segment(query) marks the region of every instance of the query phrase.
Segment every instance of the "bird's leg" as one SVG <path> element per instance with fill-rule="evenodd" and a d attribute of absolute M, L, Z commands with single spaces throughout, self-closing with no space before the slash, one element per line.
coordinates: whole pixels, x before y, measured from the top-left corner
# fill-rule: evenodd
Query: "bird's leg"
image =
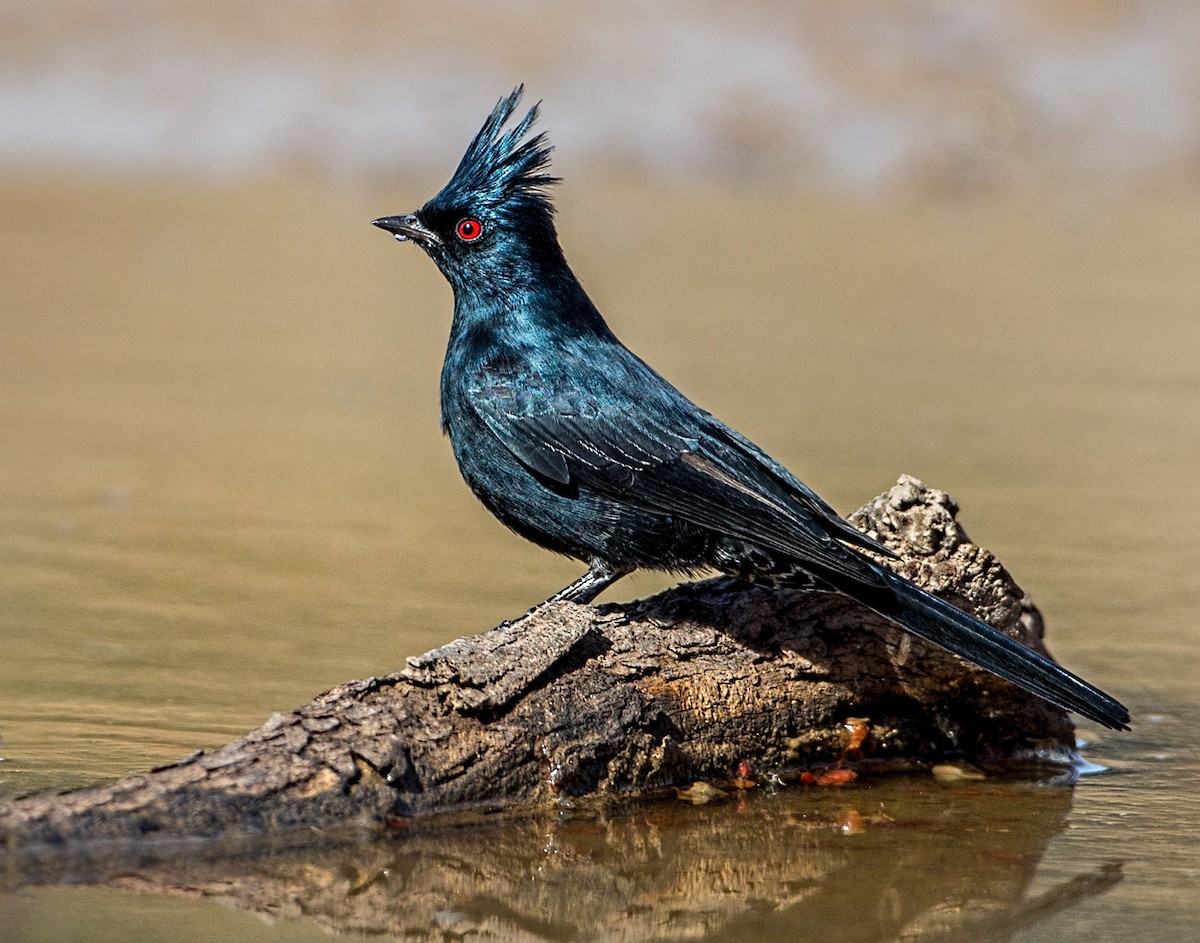
<path fill-rule="evenodd" d="M 600 559 L 593 559 L 584 575 L 549 598 L 546 602 L 570 601 L 581 604 L 588 603 L 614 582 L 632 571 L 633 567 L 617 568 Z"/>

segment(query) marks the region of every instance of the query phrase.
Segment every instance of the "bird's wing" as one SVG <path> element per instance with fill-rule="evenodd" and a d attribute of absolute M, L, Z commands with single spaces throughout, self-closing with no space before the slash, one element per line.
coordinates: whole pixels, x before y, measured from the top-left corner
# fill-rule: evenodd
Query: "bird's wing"
<path fill-rule="evenodd" d="M 765 474 L 794 499 L 822 514 L 822 519 L 833 528 L 838 539 L 889 558 L 896 559 L 896 554 L 882 544 L 855 528 L 798 478 L 751 441 L 713 417 L 706 415 L 711 435 L 745 460 L 757 466 L 759 475 Z"/>
<path fill-rule="evenodd" d="M 508 382 L 476 384 L 469 402 L 496 439 L 530 470 L 557 485 L 577 485 L 651 513 L 673 516 L 714 532 L 745 540 L 828 574 L 837 574 L 860 585 L 881 586 L 880 576 L 872 564 L 843 545 L 844 541 L 876 549 L 875 543 L 851 527 L 801 483 L 758 449 L 660 380 L 670 396 L 644 384 L 645 398 L 634 400 L 603 389 L 571 401 L 541 393 L 537 376 L 517 386 Z"/>

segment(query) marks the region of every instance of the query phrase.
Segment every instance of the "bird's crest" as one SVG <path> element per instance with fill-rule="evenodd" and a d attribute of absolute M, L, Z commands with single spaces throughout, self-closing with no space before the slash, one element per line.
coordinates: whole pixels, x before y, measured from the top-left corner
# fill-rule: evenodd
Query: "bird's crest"
<path fill-rule="evenodd" d="M 544 132 L 522 141 L 538 118 L 539 105 L 535 104 L 517 124 L 502 133 L 502 128 L 516 110 L 525 87 L 520 85 L 499 101 L 469 146 L 451 179 L 438 196 L 444 199 L 481 199 L 497 207 L 512 201 L 554 212 L 546 189 L 559 182 L 558 178 L 543 172 L 549 165 L 551 150 Z"/>

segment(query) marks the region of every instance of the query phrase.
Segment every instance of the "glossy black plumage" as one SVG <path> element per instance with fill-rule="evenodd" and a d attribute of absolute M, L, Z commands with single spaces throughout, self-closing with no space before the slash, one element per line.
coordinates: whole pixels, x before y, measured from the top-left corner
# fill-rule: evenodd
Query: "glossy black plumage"
<path fill-rule="evenodd" d="M 616 339 L 567 265 L 557 240 L 547 188 L 557 181 L 545 173 L 550 153 L 542 134 L 526 139 L 539 111 L 536 106 L 508 132 L 502 131 L 520 99 L 520 87 L 497 104 L 446 187 L 414 214 L 377 219 L 374 224 L 419 245 L 435 262 L 454 289 L 454 314 L 441 382 L 442 420 L 461 471 L 474 493 L 506 526 L 544 547 L 585 561 L 589 572 L 551 598 L 587 602 L 620 576 L 640 567 L 688 574 L 711 569 L 776 586 L 820 585 L 850 595 L 909 630 L 1057 704 L 1115 729 L 1127 726 L 1128 713 L 1121 704 L 1055 664 L 878 565 L 855 548 L 890 554 L 844 521 L 803 483 L 752 443 L 691 402 Z"/>

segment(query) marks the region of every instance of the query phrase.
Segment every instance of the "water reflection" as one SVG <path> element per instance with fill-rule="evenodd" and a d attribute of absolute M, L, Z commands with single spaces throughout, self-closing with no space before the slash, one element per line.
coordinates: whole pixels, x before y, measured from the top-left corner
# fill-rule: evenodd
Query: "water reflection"
<path fill-rule="evenodd" d="M 605 940 L 689 939 L 792 940 L 799 934 L 835 935 L 841 943 L 900 939 L 997 940 L 1109 889 L 1121 880 L 1119 863 L 1088 869 L 1035 894 L 1028 893 L 1049 840 L 1063 830 L 1073 800 L 1070 788 L 994 781 L 947 786 L 923 779 L 839 791 L 794 789 L 699 807 L 663 802 L 630 813 L 561 817 L 413 832 L 385 841 L 280 851 L 266 856 L 230 856 L 213 848 L 155 849 L 142 846 L 126 855 L 26 860 L 21 880 L 82 882 L 211 901 L 269 918 L 302 918 L 335 933 L 386 934 L 406 939 Z"/>

